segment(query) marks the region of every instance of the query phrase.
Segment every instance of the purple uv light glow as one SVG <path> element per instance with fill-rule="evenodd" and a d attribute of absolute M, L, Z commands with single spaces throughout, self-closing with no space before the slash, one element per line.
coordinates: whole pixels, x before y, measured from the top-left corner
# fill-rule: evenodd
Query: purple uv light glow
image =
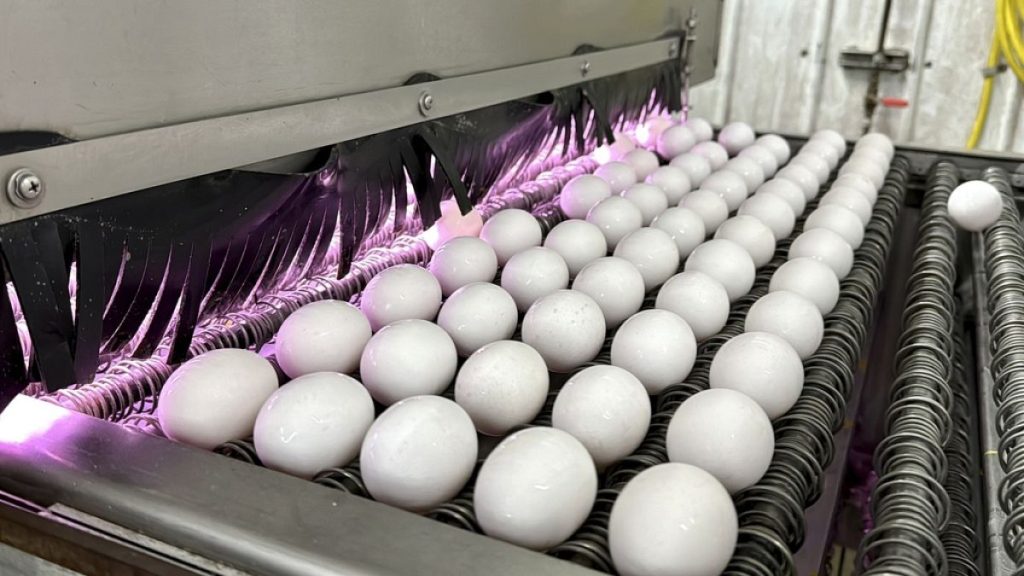
<path fill-rule="evenodd" d="M 19 445 L 45 435 L 50 435 L 51 430 L 60 427 L 63 421 L 68 419 L 70 412 L 57 406 L 39 401 L 25 395 L 18 395 L 0 415 L 0 445 Z"/>

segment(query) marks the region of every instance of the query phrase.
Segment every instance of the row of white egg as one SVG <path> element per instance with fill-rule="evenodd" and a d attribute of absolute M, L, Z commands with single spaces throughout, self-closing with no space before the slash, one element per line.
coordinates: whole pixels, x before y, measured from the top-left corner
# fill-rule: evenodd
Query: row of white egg
<path fill-rule="evenodd" d="M 438 291 L 442 290 L 446 293 L 453 292 L 460 282 L 475 281 L 480 282 L 484 282 L 489 279 L 485 277 L 489 275 L 493 279 L 494 273 L 494 269 L 496 268 L 496 264 L 490 264 L 490 260 L 484 256 L 483 260 L 486 265 L 482 267 L 484 268 L 483 278 L 472 278 L 474 277 L 460 279 L 458 276 L 458 272 L 456 269 L 455 274 L 456 278 L 454 279 L 454 283 L 451 283 L 452 278 L 446 278 L 443 272 L 438 275 L 442 279 L 441 286 Z M 394 315 L 390 318 L 388 316 L 389 313 L 393 314 L 397 314 L 397 316 L 402 316 L 403 312 L 400 310 L 396 310 L 389 304 L 397 301 L 390 297 L 397 296 L 401 296 L 394 294 L 389 294 L 385 291 L 381 298 L 377 300 L 385 305 L 380 306 L 385 309 L 382 317 L 376 317 L 375 312 L 366 314 L 371 318 L 371 323 L 377 323 L 378 325 L 388 323 L 387 321 L 395 317 Z M 629 418 L 625 420 L 629 422 L 634 422 L 636 430 L 631 436 L 638 438 L 634 441 L 639 444 L 639 439 L 642 439 L 643 435 L 646 430 L 646 425 L 641 425 L 639 424 L 649 418 L 649 405 L 646 405 L 647 402 L 641 402 L 636 404 L 639 406 L 645 404 L 647 409 L 647 419 L 640 417 L 634 418 Z M 399 499 L 392 498 L 393 502 L 399 505 L 403 505 L 409 508 L 415 509 L 418 507 L 413 504 L 408 502 L 404 503 Z M 440 296 L 439 294 L 436 300 L 437 304 L 438 305 L 428 304 L 428 306 L 433 306 L 433 312 L 427 315 L 431 315 L 438 310 L 437 308 L 440 304 Z M 369 309 L 374 309 L 373 303 L 374 299 L 370 298 L 363 301 L 368 303 L 369 301 L 370 305 L 364 306 L 364 310 Z M 511 324 L 511 329 L 514 329 L 515 321 L 515 310 L 513 309 L 509 315 L 512 319 Z M 603 259 L 606 263 L 604 266 L 607 267 L 608 265 L 613 264 L 616 259 L 612 258 L 607 258 Z M 578 402 L 562 402 L 560 401 L 562 406 L 573 406 L 580 403 Z M 472 462 L 473 459 L 475 459 L 475 443 L 474 441 L 473 458 L 463 458 L 464 463 L 466 461 Z M 390 345 L 381 345 L 379 348 L 383 350 L 395 348 L 395 346 Z M 427 300 L 431 302 L 435 302 L 432 291 L 428 290 L 427 292 L 430 296 Z M 481 284 L 481 287 L 485 286 L 489 286 L 493 289 L 497 289 L 500 293 L 500 289 L 492 285 L 486 284 Z M 465 482 L 463 478 L 461 482 L 457 481 L 453 482 L 452 485 L 462 486 L 460 485 Z M 500 343 L 509 347 L 514 344 L 518 344 L 520 343 L 507 342 L 503 342 L 505 343 Z M 599 367 L 607 369 L 606 372 L 610 372 L 614 373 L 614 369 L 611 367 Z M 541 372 L 544 372 L 544 376 L 545 382 L 544 391 L 546 394 L 546 371 L 541 370 Z M 524 237 L 520 235 L 514 234 L 510 237 L 521 239 Z M 390 498 L 386 495 L 382 494 L 380 498 L 386 501 Z M 401 270 L 402 273 L 412 274 L 413 272 L 410 270 Z M 401 345 L 400 340 L 396 342 L 399 348 L 408 349 Z M 605 379 L 610 378 L 610 375 L 607 373 L 601 376 Z M 400 297 L 396 299 L 399 302 L 405 302 L 405 299 Z M 558 420 L 557 414 L 559 413 L 558 406 L 556 403 L 556 420 Z M 355 422 L 359 422 L 361 420 L 358 418 L 352 418 L 351 421 Z M 538 227 L 536 234 L 537 239 L 539 239 L 540 232 Z M 498 255 L 492 255 L 491 258 L 495 260 L 498 260 Z M 539 402 L 542 403 L 543 401 L 543 397 L 542 393 L 539 397 Z M 475 253 L 481 253 L 482 251 L 478 249 L 480 246 L 476 246 L 477 250 L 475 250 Z M 593 454 L 595 460 L 599 460 L 599 455 Z M 368 290 L 368 294 L 372 295 L 375 291 Z M 539 405 L 538 403 L 535 411 L 534 409 L 534 415 L 538 409 L 539 411 Z M 290 390 L 295 390 L 298 386 L 293 386 Z M 370 417 L 372 420 L 372 407 L 371 405 Z M 581 378 L 585 372 L 576 376 Z M 617 376 L 621 379 L 623 378 L 622 373 Z M 457 381 L 457 401 L 458 399 L 458 383 Z M 566 390 L 570 390 L 573 388 L 567 386 Z M 495 231 L 503 227 L 495 227 Z M 471 243 L 463 242 L 461 243 L 469 245 Z M 637 330 L 640 332 L 644 332 L 647 330 Z M 686 367 L 686 371 L 687 373 L 690 367 Z M 450 383 L 450 374 L 447 380 Z M 513 539 L 514 542 L 514 537 L 510 537 L 507 539 Z M 499 235 L 499 242 L 496 244 L 501 244 Z M 599 341 L 597 347 L 601 347 Z M 287 386 L 281 390 L 284 390 L 289 387 Z M 454 468 L 459 469 L 459 466 L 455 466 Z M 562 266 L 568 268 L 567 264 Z M 692 359 L 690 362 L 690 366 L 692 366 Z M 454 365 L 452 368 L 452 372 L 454 372 Z M 770 448 L 768 452 L 770 459 Z M 464 469 L 467 467 L 463 466 L 460 468 Z M 531 545 L 528 543 L 524 543 L 524 545 Z M 495 358 L 500 355 L 495 354 Z M 456 472 L 455 476 L 458 476 L 457 470 Z M 536 225 L 535 220 L 532 224 Z M 474 251 L 470 250 L 471 255 Z M 532 236 L 528 235 L 526 236 L 532 238 Z M 283 367 L 284 366 L 285 362 L 282 362 Z M 462 444 L 468 444 L 466 441 Z M 509 259 L 512 257 L 505 256 Z M 527 420 L 532 418 L 531 415 Z M 532 221 L 532 217 L 528 218 Z M 674 257 L 678 259 L 678 255 Z M 505 277 L 503 274 L 503 282 Z M 507 299 L 509 295 L 505 295 Z M 404 313 L 408 313 L 407 309 Z M 444 315 L 442 309 L 442 317 Z M 535 399 L 538 395 L 534 395 Z M 368 484 L 372 482 L 368 480 Z M 589 506 L 585 507 L 589 510 Z M 639 302 L 636 306 L 639 307 Z M 459 489 L 456 486 L 455 490 Z M 642 292 L 640 296 L 642 299 Z M 385 333 L 388 331 L 381 331 Z M 549 233 L 549 239 L 551 236 Z M 364 300 L 366 297 L 364 294 Z M 394 332 L 398 332 L 396 329 Z M 300 342 L 303 339 L 299 339 Z M 394 358 L 390 359 L 394 361 Z M 629 376 L 627 372 L 626 376 Z M 337 374 L 332 376 L 338 376 Z M 577 436 L 579 433 L 577 430 Z M 622 267 L 620 262 L 620 267 Z M 411 322 L 407 324 L 412 324 Z M 417 403 L 422 403 L 418 401 Z M 529 295 L 526 296 L 529 298 Z M 432 261 L 432 265 L 434 264 Z M 490 272 L 486 271 L 490 270 Z M 439 318 L 439 322 L 441 321 Z M 525 346 L 522 348 L 526 348 Z M 561 399 L 561 395 L 559 398 Z M 583 514 L 585 515 L 585 511 Z M 727 314 L 727 308 L 726 311 Z M 603 340 L 603 334 L 602 337 Z M 280 340 L 279 343 L 280 346 Z"/>

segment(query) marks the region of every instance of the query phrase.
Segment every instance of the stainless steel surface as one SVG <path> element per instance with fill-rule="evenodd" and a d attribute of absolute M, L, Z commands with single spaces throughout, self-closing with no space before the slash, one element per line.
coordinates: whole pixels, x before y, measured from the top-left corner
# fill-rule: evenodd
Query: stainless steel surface
<path fill-rule="evenodd" d="M 1006 518 L 999 501 L 998 492 L 1005 475 L 998 457 L 999 438 L 996 428 L 996 405 L 993 395 L 994 381 L 991 370 L 991 341 L 989 323 L 990 314 L 987 308 L 987 284 L 984 259 L 984 243 L 980 234 L 975 232 L 971 237 L 973 272 L 973 287 L 975 314 L 975 324 L 974 328 L 979 418 L 984 505 L 984 542 L 988 566 L 988 574 L 1012 574 L 1015 568 L 1004 547 L 1003 530 Z"/>
<path fill-rule="evenodd" d="M 0 415 L 0 488 L 47 506 L 57 503 L 256 575 L 443 575 L 479 573 L 483 566 L 492 575 L 582 575 L 595 573 L 573 564 L 444 525 L 428 519 L 261 468 L 143 434 L 22 396 Z"/>
<path fill-rule="evenodd" d="M 563 57 L 585 44 L 609 49 L 648 41 L 680 28 L 693 7 L 702 23 L 693 73 L 696 82 L 713 76 L 721 0 L 652 0 L 625 2 L 614 0 L 436 0 L 426 4 L 417 0 L 264 0 L 243 3 L 236 0 L 148 0 L 127 8 L 121 0 L 95 0 L 84 4 L 55 0 L 0 0 L 4 26 L 0 35 L 0 131 L 50 130 L 78 140 L 396 87 L 421 71 L 448 78 Z"/>
<path fill-rule="evenodd" d="M 10 222 L 170 182 L 276 158 L 420 122 L 427 109 L 432 117 L 443 117 L 578 83 L 580 64 L 588 63 L 588 79 L 600 78 L 667 60 L 667 49 L 679 39 L 665 39 L 637 45 L 498 70 L 271 109 L 214 118 L 0 156 L 0 176 L 28 167 L 45 180 L 49 193 L 37 207 L 25 208 L 10 206 L 0 212 L 0 224 Z M 424 92 L 432 96 L 429 109 L 425 108 Z"/>

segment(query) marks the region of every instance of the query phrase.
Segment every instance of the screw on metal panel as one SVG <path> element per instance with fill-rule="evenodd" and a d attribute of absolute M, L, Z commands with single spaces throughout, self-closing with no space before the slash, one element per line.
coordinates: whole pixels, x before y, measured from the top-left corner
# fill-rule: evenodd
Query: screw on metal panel
<path fill-rule="evenodd" d="M 676 57 L 678 52 L 678 48 L 677 44 L 674 42 L 669 45 L 668 52 L 669 57 L 672 58 Z"/>
<path fill-rule="evenodd" d="M 423 92 L 420 96 L 418 103 L 419 109 L 422 115 L 427 116 L 432 108 L 434 104 L 434 100 L 432 96 L 429 92 Z"/>
<path fill-rule="evenodd" d="M 44 185 L 41 179 L 33 172 L 25 167 L 14 172 L 7 181 L 7 195 L 9 200 L 16 206 L 24 208 L 29 208 L 37 206 L 41 201 L 45 191 Z"/>
<path fill-rule="evenodd" d="M 589 61 L 585 61 L 581 64 L 580 69 L 580 74 L 585 77 L 589 73 L 590 67 L 590 63 Z"/>

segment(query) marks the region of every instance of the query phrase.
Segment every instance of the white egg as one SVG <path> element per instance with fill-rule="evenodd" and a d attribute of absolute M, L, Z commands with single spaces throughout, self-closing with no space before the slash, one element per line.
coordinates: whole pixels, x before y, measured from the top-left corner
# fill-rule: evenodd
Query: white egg
<path fill-rule="evenodd" d="M 626 485 L 613 505 L 608 526 L 609 549 L 617 573 L 623 576 L 710 576 L 722 574 L 733 554 L 738 536 L 738 518 L 732 499 L 726 489 L 710 474 L 694 466 L 678 463 L 658 464 L 641 472 Z"/>
<path fill-rule="evenodd" d="M 651 227 L 666 231 L 676 244 L 681 259 L 685 259 L 696 247 L 703 242 L 706 236 L 704 222 L 700 215 L 688 208 L 674 206 L 666 210 L 653 220 Z"/>
<path fill-rule="evenodd" d="M 431 249 L 435 250 L 454 237 L 470 236 L 475 237 L 479 236 L 483 223 L 481 214 L 475 209 L 470 210 L 467 214 L 463 215 L 455 200 L 451 199 L 440 202 L 441 217 L 427 230 L 423 233 L 423 237 Z"/>
<path fill-rule="evenodd" d="M 701 190 L 709 190 L 721 196 L 725 201 L 729 212 L 734 212 L 747 197 L 749 191 L 743 178 L 737 173 L 725 170 L 721 170 L 710 175 L 701 185 Z"/>
<path fill-rule="evenodd" d="M 638 176 L 634 168 L 629 164 L 622 161 L 612 161 L 601 166 L 595 170 L 594 175 L 606 181 L 610 185 L 612 194 L 618 194 L 639 180 Z"/>
<path fill-rule="evenodd" d="M 819 189 L 819 182 L 813 173 L 804 166 L 796 165 L 788 165 L 780 169 L 776 175 L 776 179 L 783 179 L 792 181 L 800 187 L 804 194 L 805 200 L 809 201 L 817 196 Z"/>
<path fill-rule="evenodd" d="M 370 427 L 360 451 L 360 470 L 367 489 L 375 500 L 414 512 L 425 512 L 453 498 L 469 480 L 477 460 L 478 446 L 476 431 L 470 418 L 455 402 L 438 396 L 415 396 L 401 401 L 384 411 Z"/>
<path fill-rule="evenodd" d="M 544 247 L 555 251 L 562 257 L 568 267 L 570 276 L 575 276 L 582 268 L 595 259 L 605 256 L 608 251 L 606 239 L 600 228 L 589 222 L 581 220 L 566 220 L 556 225 L 548 234 L 544 243 Z"/>
<path fill-rule="evenodd" d="M 792 232 L 795 226 L 796 217 L 791 207 L 784 199 L 772 192 L 763 192 L 750 197 L 737 210 L 737 215 L 749 215 L 755 217 L 769 227 L 777 240 L 787 238 Z"/>
<path fill-rule="evenodd" d="M 580 291 L 570 290 L 561 290 L 540 299 L 527 311 L 522 324 L 522 341 L 537 350 L 544 359 L 550 371 L 562 373 L 571 371 L 596 357 L 604 343 L 606 327 L 602 310 L 594 299 Z"/>
<path fill-rule="evenodd" d="M 675 273 L 679 266 L 680 259 L 679 252 L 675 242 L 668 233 L 660 229 L 647 227 L 637 230 L 629 234 L 619 242 L 614 251 L 614 256 L 622 258 L 633 264 L 644 278 L 645 290 L 648 292 L 660 285 Z"/>
<path fill-rule="evenodd" d="M 351 373 L 357 369 L 362 351 L 372 334 L 369 322 L 359 309 L 345 301 L 325 300 L 304 305 L 288 316 L 282 325 L 276 337 L 276 358 L 283 372 L 291 378 L 315 372 L 328 372 Z"/>
<path fill-rule="evenodd" d="M 686 208 L 698 214 L 704 223 L 705 233 L 711 235 L 729 216 L 729 209 L 727 203 L 718 193 L 708 190 L 699 189 L 686 195 L 679 203 L 679 207 Z"/>
<path fill-rule="evenodd" d="M 532 214 L 523 210 L 515 209 L 506 209 L 496 213 L 484 224 L 479 237 L 492 246 L 497 256 L 499 265 L 504 265 L 513 255 L 533 246 L 540 246 L 542 239 L 542 231 L 540 225 Z"/>
<path fill-rule="evenodd" d="M 861 219 L 849 209 L 838 203 L 821 205 L 809 215 L 804 224 L 804 230 L 819 228 L 825 228 L 837 233 L 855 250 L 861 245 L 864 235 L 864 229 Z"/>
<path fill-rule="evenodd" d="M 685 121 L 683 125 L 690 129 L 695 136 L 698 142 L 710 141 L 713 137 L 713 127 L 707 120 L 697 117 L 690 117 Z"/>
<path fill-rule="evenodd" d="M 437 324 L 449 334 L 459 355 L 468 356 L 483 346 L 489 343 L 510 338 L 514 333 L 518 320 L 518 312 L 514 299 L 503 289 L 495 284 L 482 282 L 467 285 L 453 293 L 445 302 L 438 315 Z"/>
<path fill-rule="evenodd" d="M 589 367 L 572 376 L 562 387 L 554 403 L 552 415 L 552 427 L 569 433 L 586 447 L 599 471 L 633 453 L 640 445 L 647 433 L 651 416 L 651 404 L 647 391 L 639 380 L 627 371 L 615 366 L 600 365 Z"/>
<path fill-rule="evenodd" d="M 510 259 L 502 270 L 501 285 L 512 297 L 520 312 L 525 312 L 537 299 L 567 287 L 569 282 L 569 269 L 564 259 L 554 250 L 542 247 L 533 247 L 517 254 Z"/>
<path fill-rule="evenodd" d="M 616 332 L 611 347 L 611 364 L 627 370 L 640 380 L 650 395 L 656 395 L 669 386 L 683 382 L 693 368 L 696 355 L 696 340 L 693 332 L 684 319 L 674 313 L 663 309 L 652 309 L 639 312 L 625 321 Z"/>
<path fill-rule="evenodd" d="M 636 144 L 628 134 L 616 131 L 614 134 L 614 142 L 600 146 L 593 152 L 592 156 L 600 164 L 615 160 L 621 160 L 624 155 L 636 148 Z"/>
<path fill-rule="evenodd" d="M 797 184 L 790 180 L 784 179 L 774 179 L 767 182 L 757 189 L 755 194 L 764 193 L 772 193 L 778 196 L 788 203 L 795 216 L 802 215 L 806 207 L 806 199 L 801 188 Z"/>
<path fill-rule="evenodd" d="M 877 148 L 867 147 L 863 147 L 854 151 L 849 159 L 866 160 L 872 163 L 882 170 L 887 172 L 890 165 L 890 160 L 883 150 Z"/>
<path fill-rule="evenodd" d="M 791 152 L 788 142 L 783 138 L 775 134 L 765 134 L 756 139 L 755 144 L 762 146 L 769 150 L 775 156 L 778 166 L 782 166 L 789 160 Z"/>
<path fill-rule="evenodd" d="M 668 206 L 668 202 L 666 194 L 658 187 L 652 184 L 642 183 L 638 183 L 631 186 L 622 192 L 621 196 L 635 204 L 640 210 L 643 217 L 643 225 L 648 227 L 653 219 L 664 211 Z"/>
<path fill-rule="evenodd" d="M 638 311 L 642 305 L 645 294 L 645 287 L 643 277 L 633 264 L 623 258 L 611 257 L 604 257 L 591 262 L 574 279 L 572 289 L 583 293 L 592 298 L 599 306 L 605 319 L 607 329 L 617 328 L 624 320 Z"/>
<path fill-rule="evenodd" d="M 360 365 L 360 376 L 363 383 L 375 400 L 384 405 L 389 405 L 409 397 L 427 394 L 439 394 L 449 386 L 455 375 L 457 363 L 457 352 L 451 337 L 438 325 L 422 320 L 413 319 L 396 322 L 383 328 L 371 338 L 364 350 Z"/>
<path fill-rule="evenodd" d="M 514 427 L 527 424 L 535 418 L 544 405 L 549 390 L 549 374 L 543 359 L 537 351 L 522 342 L 510 340 L 504 340 L 489 344 L 481 348 L 468 358 L 460 369 L 455 382 L 455 400 L 471 418 L 477 430 L 486 435 L 499 436 L 506 434 Z"/>
<path fill-rule="evenodd" d="M 596 204 L 612 195 L 611 186 L 604 180 L 591 174 L 582 174 L 571 179 L 563 188 L 559 196 L 559 206 L 564 214 L 569 218 L 582 219 Z"/>
<path fill-rule="evenodd" d="M 826 162 L 830 172 L 837 167 L 840 157 L 839 153 L 833 145 L 823 140 L 816 140 L 812 139 L 800 148 L 800 154 L 804 154 L 816 156 Z"/>
<path fill-rule="evenodd" d="M 853 250 L 845 240 L 835 232 L 822 228 L 814 228 L 803 232 L 792 243 L 789 250 L 788 259 L 807 257 L 820 261 L 830 267 L 840 280 L 846 277 L 852 268 L 854 256 Z"/>
<path fill-rule="evenodd" d="M 831 171 L 827 162 L 819 156 L 807 153 L 801 152 L 790 161 L 789 166 L 801 166 L 808 169 L 814 176 L 818 186 L 827 181 Z"/>
<path fill-rule="evenodd" d="M 824 328 L 823 316 L 812 301 L 796 293 L 785 291 L 773 291 L 759 298 L 751 307 L 746 316 L 744 328 L 746 332 L 763 332 L 775 334 L 788 342 L 803 360 L 811 357 L 821 344 Z"/>
<path fill-rule="evenodd" d="M 890 160 L 894 157 L 895 149 L 891 139 L 885 134 L 875 132 L 864 135 L 860 138 L 855 145 L 855 149 L 870 147 L 879 149 L 886 153 Z"/>
<path fill-rule="evenodd" d="M 734 172 L 744 180 L 748 193 L 751 193 L 764 183 L 765 179 L 765 175 L 764 171 L 758 163 L 751 158 L 740 155 L 729 160 L 722 169 L 725 171 Z"/>
<path fill-rule="evenodd" d="M 498 263 L 496 254 L 492 247 L 481 239 L 474 237 L 459 237 L 448 241 L 433 254 L 428 266 L 429 271 L 437 278 L 444 296 L 448 296 L 465 285 L 476 282 L 491 282 L 496 275 Z"/>
<path fill-rule="evenodd" d="M 658 153 L 664 158 L 673 158 L 681 154 L 688 152 L 696 143 L 697 139 L 693 132 L 687 127 L 682 125 L 675 125 L 661 132 L 657 140 L 656 148 Z"/>
<path fill-rule="evenodd" d="M 874 187 L 869 178 L 859 173 L 848 172 L 838 176 L 833 182 L 832 187 L 846 187 L 855 189 L 863 195 L 874 206 L 878 195 L 878 189 Z"/>
<path fill-rule="evenodd" d="M 803 388 L 804 374 L 800 357 L 790 344 L 780 337 L 770 333 L 746 332 L 727 341 L 716 353 L 712 361 L 709 374 L 710 388 L 715 389 L 724 388 L 744 393 L 760 405 L 770 419 L 774 419 L 786 413 L 796 402 Z"/>
<path fill-rule="evenodd" d="M 645 181 L 658 187 L 665 193 L 668 203 L 673 206 L 677 205 L 684 195 L 691 191 L 691 184 L 686 171 L 681 168 L 674 166 L 661 166 L 650 175 Z"/>
<path fill-rule="evenodd" d="M 788 291 L 801 295 L 814 303 L 821 314 L 825 315 L 832 311 L 838 302 L 840 286 L 838 278 L 830 267 L 815 259 L 803 257 L 789 260 L 777 269 L 773 275 L 769 285 L 769 292 Z"/>
<path fill-rule="evenodd" d="M 672 127 L 678 125 L 678 121 L 671 116 L 666 115 L 651 118 L 637 128 L 636 133 L 639 140 L 643 140 L 641 143 L 645 145 L 656 144 L 663 133 Z M 646 138 L 639 137 L 646 131 Z"/>
<path fill-rule="evenodd" d="M 749 215 L 739 215 L 725 221 L 716 232 L 714 238 L 733 241 L 747 251 L 757 269 L 769 263 L 774 255 L 776 242 L 772 230 L 758 219 Z"/>
<path fill-rule="evenodd" d="M 722 284 L 703 272 L 689 270 L 673 276 L 660 288 L 655 304 L 656 308 L 670 311 L 684 319 L 691 328 L 697 341 L 702 341 L 720 332 L 727 322 L 730 306 L 729 294 Z"/>
<path fill-rule="evenodd" d="M 604 200 L 594 207 L 586 216 L 586 221 L 597 226 L 604 236 L 609 250 L 613 250 L 622 238 L 643 226 L 643 215 L 638 207 L 630 201 L 620 196 L 613 196 Z"/>
<path fill-rule="evenodd" d="M 883 167 L 879 166 L 869 159 L 863 158 L 850 158 L 840 169 L 839 174 L 853 173 L 860 174 L 867 178 L 872 184 L 877 189 L 881 188 L 885 182 L 886 171 Z"/>
<path fill-rule="evenodd" d="M 704 141 L 697 144 L 691 149 L 689 153 L 705 157 L 711 165 L 712 170 L 720 170 L 729 159 L 728 151 L 719 143 L 712 141 Z"/>
<path fill-rule="evenodd" d="M 756 144 L 745 149 L 739 153 L 738 158 L 748 158 L 756 162 L 761 169 L 764 178 L 770 178 L 776 173 L 779 167 L 778 161 L 775 155 L 765 146 L 761 144 Z"/>
<path fill-rule="evenodd" d="M 753 285 L 756 273 L 754 262 L 749 254 L 739 245 L 729 240 L 719 239 L 713 239 L 702 244 L 695 249 L 685 263 L 685 270 L 701 272 L 709 276 L 721 284 L 725 288 L 732 303 L 749 292 Z"/>
<path fill-rule="evenodd" d="M 755 141 L 755 135 L 753 130 L 750 125 L 742 122 L 734 122 L 724 126 L 719 132 L 718 137 L 718 141 L 726 149 L 730 156 L 735 156 L 743 149 L 752 145 Z"/>
<path fill-rule="evenodd" d="M 831 146 L 836 153 L 836 157 L 841 157 L 846 153 L 847 144 L 845 138 L 837 131 L 829 129 L 823 129 L 814 133 L 811 137 L 812 140 L 825 142 Z"/>
<path fill-rule="evenodd" d="M 164 434 L 170 439 L 204 449 L 212 449 L 225 442 L 244 438 L 250 435 L 261 407 L 265 401 L 278 387 L 278 377 L 270 362 L 252 351 L 236 349 L 219 349 L 204 353 L 185 362 L 172 373 L 160 392 L 156 413 Z"/>
<path fill-rule="evenodd" d="M 361 294 L 360 309 L 366 317 L 374 331 L 400 320 L 411 319 L 434 320 L 441 305 L 442 290 L 438 280 L 425 268 L 410 264 L 401 264 L 384 270 L 371 279 Z"/>
<path fill-rule="evenodd" d="M 698 187 L 707 176 L 711 174 L 712 170 L 711 163 L 703 156 L 692 153 L 685 153 L 670 160 L 669 166 L 680 168 L 687 173 L 692 188 Z"/>
<path fill-rule="evenodd" d="M 768 469 L 772 459 L 775 444 L 772 424 L 765 412 L 756 402 L 740 392 L 729 389 L 709 389 L 697 393 L 682 403 L 673 415 L 666 433 L 666 449 L 670 461 L 695 466 L 711 474 L 732 494 L 758 483 Z"/>
<path fill-rule="evenodd" d="M 566 540 L 582 525 L 592 508 L 597 492 L 597 475 L 594 464 L 585 447 L 567 432 L 548 427 L 534 427 L 513 434 L 500 443 L 486 459 L 477 477 L 473 497 L 473 503 L 477 521 L 486 535 L 541 552 Z"/>
<path fill-rule="evenodd" d="M 863 226 L 867 226 L 871 219 L 873 210 L 871 205 L 865 197 L 859 192 L 852 188 L 838 187 L 832 187 L 827 193 L 823 195 L 818 206 L 837 205 L 846 208 L 855 214 L 858 218 Z"/>
<path fill-rule="evenodd" d="M 624 155 L 623 161 L 631 165 L 634 169 L 637 175 L 638 181 L 643 181 L 655 171 L 659 166 L 659 159 L 655 153 L 641 148 L 638 148 Z"/>
<path fill-rule="evenodd" d="M 1003 206 L 1002 196 L 997 188 L 987 182 L 979 180 L 964 182 L 953 190 L 948 199 L 948 208 L 949 214 L 958 227 L 968 231 L 975 232 L 981 231 L 997 222 L 1001 214 Z"/>
<path fill-rule="evenodd" d="M 266 467 L 304 478 L 310 478 L 318 472 L 334 467 L 344 466 L 353 460 L 359 452 L 364 437 L 375 417 L 374 405 L 369 393 L 357 380 L 342 374 L 331 372 L 317 372 L 301 376 L 284 385 L 272 394 L 263 405 L 256 420 L 253 435 L 255 450 L 261 461 Z"/>

